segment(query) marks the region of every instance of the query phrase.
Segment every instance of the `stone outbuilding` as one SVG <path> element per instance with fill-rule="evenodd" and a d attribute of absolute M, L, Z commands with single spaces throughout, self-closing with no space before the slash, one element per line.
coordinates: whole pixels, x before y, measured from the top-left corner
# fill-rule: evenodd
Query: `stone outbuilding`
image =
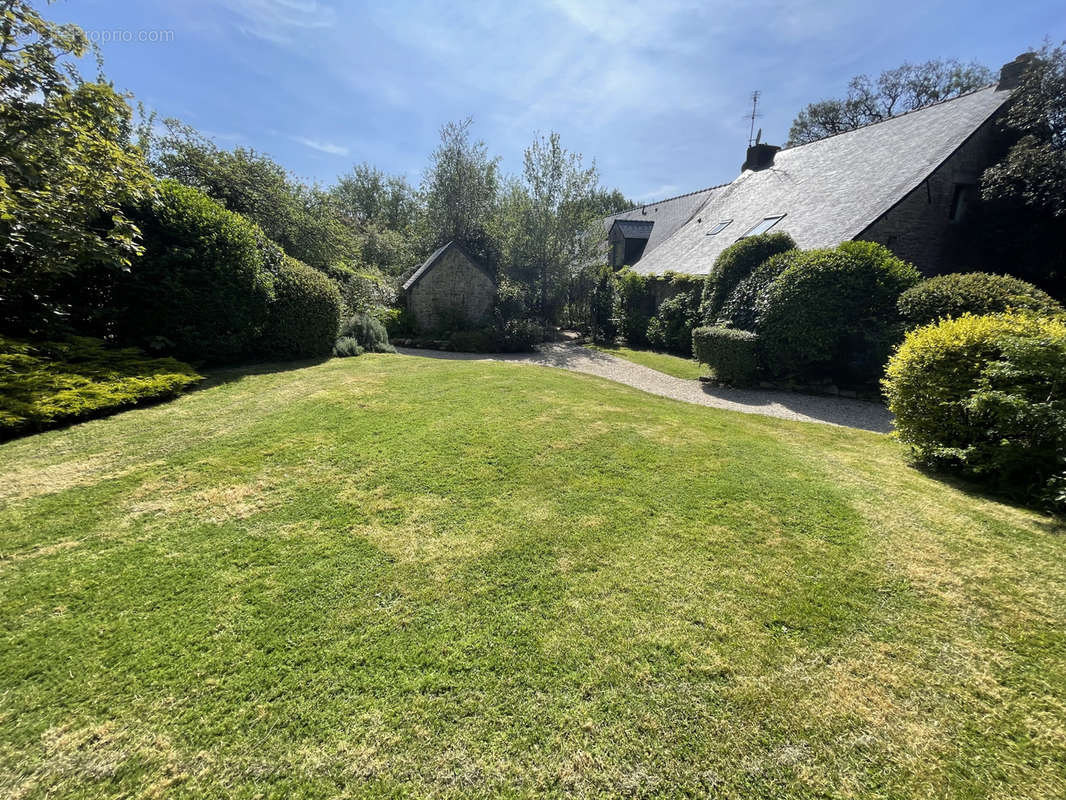
<path fill-rule="evenodd" d="M 403 285 L 408 311 L 412 316 L 419 333 L 427 334 L 476 329 L 491 324 L 497 283 L 490 272 L 452 241 L 432 253 Z"/>

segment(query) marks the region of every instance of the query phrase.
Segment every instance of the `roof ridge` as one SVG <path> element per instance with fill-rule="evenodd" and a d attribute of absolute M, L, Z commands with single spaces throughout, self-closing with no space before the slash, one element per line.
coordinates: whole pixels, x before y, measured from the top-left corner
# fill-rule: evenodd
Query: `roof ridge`
<path fill-rule="evenodd" d="M 638 204 L 632 207 L 606 215 L 604 219 L 614 217 L 620 214 L 624 214 L 629 213 L 638 209 L 645 208 L 649 206 L 658 205 L 674 200 L 728 186 L 731 181 L 699 189 L 662 199 Z"/>
<path fill-rule="evenodd" d="M 779 152 L 795 150 L 801 147 L 813 144 L 885 123 L 941 105 L 961 99 L 996 86 L 996 83 L 991 83 L 952 97 L 943 99 L 915 109 L 911 109 L 884 119 L 866 123 L 851 129 L 830 134 L 811 141 L 795 145 L 781 147 Z M 1006 90 L 1009 94 L 1012 90 Z"/>

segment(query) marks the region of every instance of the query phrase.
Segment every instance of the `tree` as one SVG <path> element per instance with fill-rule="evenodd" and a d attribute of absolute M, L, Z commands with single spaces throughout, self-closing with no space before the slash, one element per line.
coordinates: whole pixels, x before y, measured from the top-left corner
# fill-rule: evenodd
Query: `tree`
<path fill-rule="evenodd" d="M 1055 47 L 1046 44 L 1030 63 L 1012 97 L 1005 121 L 1008 128 L 1018 138 L 1002 161 L 986 170 L 982 179 L 982 197 L 987 200 L 1013 202 L 1058 218 L 1066 217 L 1066 41 Z"/>
<path fill-rule="evenodd" d="M 506 236 L 505 263 L 508 276 L 526 286 L 530 296 L 535 298 L 537 315 L 547 324 L 556 321 L 564 303 L 570 279 L 575 271 L 594 263 L 601 246 L 602 232 L 596 225 L 600 217 L 594 201 L 599 188 L 596 166 L 583 167 L 581 155 L 562 148 L 557 132 L 545 137 L 537 137 L 525 152 L 522 181 L 509 185 L 503 205 L 507 209 L 500 226 Z"/>
<path fill-rule="evenodd" d="M 472 255 L 493 265 L 498 258 L 493 242 L 488 234 L 500 190 L 499 157 L 489 157 L 484 141 L 471 141 L 472 118 L 463 121 L 447 123 L 440 131 L 440 144 L 434 152 L 422 183 L 422 190 L 425 200 L 425 225 L 430 247 L 438 247 L 452 240 L 464 248 Z"/>
<path fill-rule="evenodd" d="M 121 210 L 151 196 L 154 182 L 138 148 L 131 143 L 132 113 L 124 97 L 101 78 L 94 82 L 83 81 L 73 60 L 89 53 L 88 39 L 79 27 L 48 22 L 23 0 L 0 0 L 0 317 L 8 330 L 35 331 L 67 315 L 69 304 L 57 299 L 57 287 L 83 269 L 128 269 L 133 258 L 140 253 L 139 231 Z"/>
<path fill-rule="evenodd" d="M 362 257 L 364 262 L 388 275 L 397 276 L 412 267 L 426 248 L 421 241 L 419 227 L 422 209 L 418 196 L 403 176 L 389 176 L 368 164 L 354 166 L 351 172 L 341 177 L 331 191 L 334 201 L 349 224 L 357 230 L 362 238 Z"/>
<path fill-rule="evenodd" d="M 921 64 L 904 63 L 899 67 L 885 71 L 874 81 L 864 74 L 851 78 L 845 98 L 825 100 L 810 104 L 796 116 L 790 129 L 788 145 L 793 146 L 811 142 L 831 135 L 848 131 L 972 91 L 992 82 L 994 76 L 988 68 L 975 62 L 964 64 L 955 59 L 934 59 Z"/>

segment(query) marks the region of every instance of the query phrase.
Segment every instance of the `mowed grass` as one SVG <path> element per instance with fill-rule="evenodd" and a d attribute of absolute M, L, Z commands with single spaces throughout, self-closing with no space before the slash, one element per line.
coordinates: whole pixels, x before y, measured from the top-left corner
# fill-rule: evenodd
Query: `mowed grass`
<path fill-rule="evenodd" d="M 702 375 L 709 374 L 709 369 L 701 365 L 694 358 L 686 358 L 671 354 L 647 350 L 640 350 L 617 346 L 586 345 L 592 349 L 598 350 L 678 378 L 696 380 Z"/>
<path fill-rule="evenodd" d="M 709 796 L 737 798 L 1062 798 L 1066 789 L 1066 538 L 1052 519 L 966 494 L 907 467 L 895 442 L 880 435 L 688 406 L 593 378 L 526 365 L 371 355 L 269 374 L 231 373 L 229 381 L 172 402 L 0 445 L 0 797 L 230 797 Z"/>

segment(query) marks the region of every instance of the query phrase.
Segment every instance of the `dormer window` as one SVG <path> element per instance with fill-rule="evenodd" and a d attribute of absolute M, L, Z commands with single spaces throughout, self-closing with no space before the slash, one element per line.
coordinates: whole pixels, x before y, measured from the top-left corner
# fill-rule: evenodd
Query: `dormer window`
<path fill-rule="evenodd" d="M 785 214 L 766 217 L 746 232 L 739 238 L 745 238 L 761 234 L 767 232 L 782 219 L 784 218 Z"/>
<path fill-rule="evenodd" d="M 717 235 L 730 225 L 733 220 L 729 218 L 729 220 L 720 221 L 711 228 L 705 235 L 710 236 Z"/>

